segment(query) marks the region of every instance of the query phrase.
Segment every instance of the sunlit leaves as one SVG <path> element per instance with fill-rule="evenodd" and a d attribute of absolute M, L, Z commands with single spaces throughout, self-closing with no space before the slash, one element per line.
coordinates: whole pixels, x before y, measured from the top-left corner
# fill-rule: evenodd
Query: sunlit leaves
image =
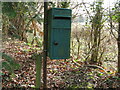
<path fill-rule="evenodd" d="M 118 3 L 117 1 L 115 5 L 113 9 L 112 7 L 112 10 L 113 14 L 112 19 L 118 22 L 120 21 L 120 2 L 118 0 Z"/>
<path fill-rule="evenodd" d="M 70 2 L 61 2 L 61 8 L 68 8 L 70 4 Z"/>
<path fill-rule="evenodd" d="M 120 12 L 116 12 L 116 14 L 112 16 L 113 21 L 114 20 L 117 20 L 119 23 L 120 19 Z"/>

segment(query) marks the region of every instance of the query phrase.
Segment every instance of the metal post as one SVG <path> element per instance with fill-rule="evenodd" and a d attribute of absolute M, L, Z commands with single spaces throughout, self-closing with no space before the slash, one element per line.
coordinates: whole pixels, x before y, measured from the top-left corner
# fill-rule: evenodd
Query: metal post
<path fill-rule="evenodd" d="M 43 41 L 44 45 L 43 51 L 44 49 L 43 53 L 44 51 L 43 60 L 43 88 L 46 89 L 47 87 L 47 47 L 48 35 L 47 22 L 47 16 L 48 4 L 47 0 L 44 0 L 44 43 Z"/>

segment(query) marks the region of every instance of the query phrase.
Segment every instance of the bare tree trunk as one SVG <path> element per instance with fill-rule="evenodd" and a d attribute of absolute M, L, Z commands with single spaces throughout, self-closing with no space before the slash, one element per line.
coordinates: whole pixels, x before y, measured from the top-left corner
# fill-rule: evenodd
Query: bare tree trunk
<path fill-rule="evenodd" d="M 101 36 L 101 33 L 100 33 L 102 28 L 101 27 L 103 25 L 101 24 L 102 17 L 100 11 L 98 11 L 94 18 L 93 18 L 92 29 L 93 29 L 93 35 L 95 35 L 93 36 L 93 49 L 92 49 L 92 53 L 91 53 L 91 61 L 92 63 L 98 63 L 99 60 L 98 60 L 98 54 L 99 54 L 99 46 L 100 46 L 100 36 Z M 97 20 L 98 20 L 98 21 Z M 97 21 L 97 22 L 96 22 Z"/>
<path fill-rule="evenodd" d="M 118 73 L 120 73 L 120 22 L 117 24 L 119 24 L 118 29 Z"/>
<path fill-rule="evenodd" d="M 96 10 L 96 14 L 93 16 L 92 21 L 92 30 L 94 30 L 90 33 L 94 33 L 93 34 L 92 38 L 93 36 L 92 40 L 93 40 L 91 43 L 92 47 L 91 58 L 91 63 L 98 64 L 100 63 L 100 60 L 98 60 L 99 58 L 98 59 L 99 55 L 99 52 L 101 40 L 101 32 L 103 23 L 102 22 L 102 15 L 103 17 L 102 8 L 102 3 L 98 3 L 95 10 Z"/>
<path fill-rule="evenodd" d="M 94 63 L 97 63 L 98 51 L 98 28 L 94 29 L 94 40 L 92 53 L 91 57 L 91 61 Z"/>

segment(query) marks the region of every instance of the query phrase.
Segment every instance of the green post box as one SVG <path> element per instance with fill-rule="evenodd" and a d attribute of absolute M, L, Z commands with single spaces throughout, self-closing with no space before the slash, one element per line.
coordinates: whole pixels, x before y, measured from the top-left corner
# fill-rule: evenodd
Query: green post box
<path fill-rule="evenodd" d="M 48 10 L 48 55 L 50 58 L 51 59 L 66 59 L 70 58 L 70 45 L 71 29 L 71 9 L 59 8 L 52 8 Z"/>

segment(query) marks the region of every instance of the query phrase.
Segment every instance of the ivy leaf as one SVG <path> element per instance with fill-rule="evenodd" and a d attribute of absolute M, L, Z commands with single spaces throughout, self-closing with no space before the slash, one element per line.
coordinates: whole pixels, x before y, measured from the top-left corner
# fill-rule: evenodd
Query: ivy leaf
<path fill-rule="evenodd" d="M 10 72 L 14 72 L 12 71 L 19 69 L 20 65 L 15 62 L 13 58 L 8 55 L 4 53 L 2 53 L 2 57 L 7 61 L 2 62 L 2 68 L 4 68 Z M 0 54 L 1 54 L 1 53 L 0 52 Z"/>
<path fill-rule="evenodd" d="M 2 63 L 2 67 L 7 70 L 11 73 L 13 72 L 12 68 L 11 68 L 9 63 L 5 61 L 3 62 Z"/>
<path fill-rule="evenodd" d="M 11 64 L 15 63 L 14 62 L 13 58 L 12 58 L 6 54 L 4 53 L 2 53 L 2 58 L 9 62 Z"/>

